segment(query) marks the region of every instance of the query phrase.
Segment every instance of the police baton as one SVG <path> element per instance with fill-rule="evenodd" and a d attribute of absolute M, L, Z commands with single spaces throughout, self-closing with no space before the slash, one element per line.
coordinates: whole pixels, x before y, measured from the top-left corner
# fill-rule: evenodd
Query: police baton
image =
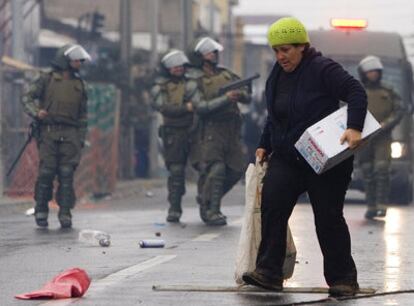
<path fill-rule="evenodd" d="M 37 121 L 33 121 L 30 125 L 29 128 L 28 137 L 25 143 L 21 149 L 20 150 L 17 156 L 13 162 L 6 175 L 8 177 L 12 172 L 19 161 L 26 148 L 31 141 L 33 137 L 34 134 L 38 132 L 38 123 Z"/>

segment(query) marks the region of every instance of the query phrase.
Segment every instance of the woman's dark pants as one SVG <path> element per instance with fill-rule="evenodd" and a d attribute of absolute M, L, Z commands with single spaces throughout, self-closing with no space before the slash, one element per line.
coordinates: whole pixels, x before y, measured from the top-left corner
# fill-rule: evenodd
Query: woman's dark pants
<path fill-rule="evenodd" d="M 282 278 L 282 267 L 285 256 L 287 229 L 288 220 L 299 196 L 304 192 L 308 192 L 314 215 L 317 235 L 324 259 L 324 274 L 328 285 L 343 284 L 357 284 L 357 272 L 351 253 L 351 244 L 349 231 L 343 213 L 345 194 L 351 179 L 353 168 L 353 158 L 348 159 L 319 176 L 307 165 L 303 161 L 293 162 L 288 162 L 277 156 L 272 156 L 263 182 L 261 214 L 262 220 L 262 240 L 259 248 L 256 271 L 272 279 Z"/>

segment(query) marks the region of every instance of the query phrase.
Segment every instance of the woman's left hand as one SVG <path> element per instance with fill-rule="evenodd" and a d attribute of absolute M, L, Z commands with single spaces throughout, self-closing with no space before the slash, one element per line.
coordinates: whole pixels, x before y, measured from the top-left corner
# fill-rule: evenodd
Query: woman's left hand
<path fill-rule="evenodd" d="M 341 136 L 340 140 L 341 144 L 343 144 L 347 141 L 350 149 L 354 149 L 358 147 L 360 144 L 362 140 L 361 132 L 357 130 L 349 128 L 348 129 L 347 128 L 342 136 Z"/>

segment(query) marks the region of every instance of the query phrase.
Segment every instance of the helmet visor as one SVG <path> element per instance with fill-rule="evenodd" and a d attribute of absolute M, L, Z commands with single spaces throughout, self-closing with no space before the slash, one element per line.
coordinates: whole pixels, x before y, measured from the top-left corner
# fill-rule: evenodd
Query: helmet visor
<path fill-rule="evenodd" d="M 214 40 L 209 37 L 205 37 L 199 41 L 195 47 L 194 51 L 197 52 L 198 52 L 204 55 L 205 54 L 216 51 L 220 52 L 223 51 L 223 47 L 221 44 Z"/>
<path fill-rule="evenodd" d="M 90 55 L 89 54 L 82 46 L 78 45 L 74 45 L 67 49 L 64 53 L 64 55 L 72 61 L 78 60 L 83 61 L 90 61 L 91 59 Z"/>
<path fill-rule="evenodd" d="M 187 57 L 183 52 L 178 50 L 174 50 L 166 54 L 161 60 L 161 62 L 164 66 L 164 67 L 168 69 L 179 66 L 182 66 L 189 63 L 189 61 Z"/>

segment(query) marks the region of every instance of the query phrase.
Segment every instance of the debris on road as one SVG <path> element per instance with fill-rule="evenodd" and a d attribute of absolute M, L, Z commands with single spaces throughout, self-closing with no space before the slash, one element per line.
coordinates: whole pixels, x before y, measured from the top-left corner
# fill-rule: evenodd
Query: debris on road
<path fill-rule="evenodd" d="M 160 222 L 155 222 L 154 225 L 156 227 L 165 227 L 166 225 L 166 223 Z"/>
<path fill-rule="evenodd" d="M 139 243 L 140 247 L 143 248 L 163 248 L 165 245 L 165 241 L 161 239 L 147 239 L 145 240 L 141 240 Z"/>
<path fill-rule="evenodd" d="M 145 194 L 146 197 L 150 198 L 154 197 L 154 193 L 151 191 L 147 191 Z"/>
<path fill-rule="evenodd" d="M 269 291 L 264 289 L 248 285 L 226 286 L 209 285 L 199 284 L 201 285 L 193 284 L 182 284 L 180 285 L 153 285 L 152 288 L 153 291 L 166 292 L 256 292 L 261 293 L 259 292 L 269 293 Z M 309 294 L 329 293 L 329 288 L 325 287 L 283 287 L 283 292 L 286 293 L 311 293 Z M 376 293 L 376 290 L 372 288 L 361 288 L 358 290 L 358 294 L 370 295 Z"/>
<path fill-rule="evenodd" d="M 47 283 L 39 290 L 27 293 L 16 295 L 15 298 L 24 300 L 45 298 L 54 299 L 70 298 L 81 297 L 85 294 L 89 287 L 91 281 L 87 273 L 83 270 L 79 268 L 73 268 L 66 270 L 58 275 L 51 281 Z"/>
<path fill-rule="evenodd" d="M 111 245 L 110 235 L 102 231 L 96 230 L 86 229 L 79 232 L 79 241 L 93 245 L 98 245 L 103 247 L 107 247 Z"/>
<path fill-rule="evenodd" d="M 31 209 L 27 209 L 25 213 L 26 216 L 30 216 L 34 215 L 35 211 L 35 209 L 33 208 L 29 208 Z"/>
<path fill-rule="evenodd" d="M 174 249 L 178 247 L 178 245 L 172 245 L 166 248 L 167 249 Z"/>

